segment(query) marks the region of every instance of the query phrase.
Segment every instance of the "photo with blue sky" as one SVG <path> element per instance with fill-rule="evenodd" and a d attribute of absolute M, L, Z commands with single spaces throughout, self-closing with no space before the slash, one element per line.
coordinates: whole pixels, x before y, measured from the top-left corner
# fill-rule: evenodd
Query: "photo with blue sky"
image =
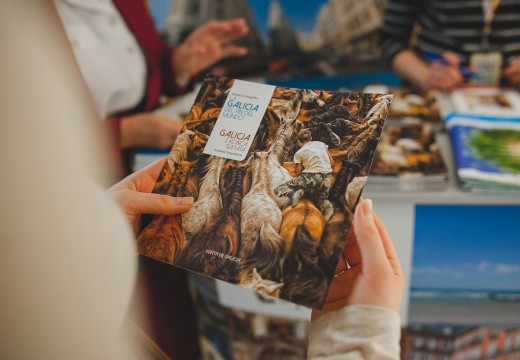
<path fill-rule="evenodd" d="M 418 206 L 416 212 L 416 231 L 413 252 L 412 289 L 463 289 L 520 291 L 520 206 L 442 206 L 442 213 L 437 206 Z"/>

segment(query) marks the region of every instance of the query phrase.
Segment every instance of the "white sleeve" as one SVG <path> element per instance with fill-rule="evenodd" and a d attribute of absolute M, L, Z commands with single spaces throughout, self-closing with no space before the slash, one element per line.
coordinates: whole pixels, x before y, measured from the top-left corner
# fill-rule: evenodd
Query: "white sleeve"
<path fill-rule="evenodd" d="M 396 312 L 382 307 L 369 305 L 351 305 L 323 316 L 312 322 L 309 329 L 309 336 L 308 359 L 317 360 L 352 360 L 356 359 L 371 360 L 398 360 L 400 356 L 400 317 Z"/>
<path fill-rule="evenodd" d="M 293 162 L 298 164 L 301 163 L 301 160 L 299 152 L 296 152 L 293 158 Z"/>

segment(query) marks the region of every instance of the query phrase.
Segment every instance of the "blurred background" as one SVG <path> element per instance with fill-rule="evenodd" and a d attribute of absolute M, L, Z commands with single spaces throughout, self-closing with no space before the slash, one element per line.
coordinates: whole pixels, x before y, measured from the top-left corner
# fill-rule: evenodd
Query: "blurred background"
<path fill-rule="evenodd" d="M 273 1 L 231 0 L 217 1 L 151 0 L 149 4 L 154 20 L 164 40 L 172 45 L 177 45 L 184 40 L 192 30 L 210 20 L 225 20 L 244 16 L 250 28 L 249 34 L 237 42 L 250 48 L 247 59 L 225 61 L 217 65 L 215 71 L 226 73 L 232 77 L 243 76 L 279 77 L 283 78 L 340 74 L 371 70 L 381 70 L 385 68 L 378 46 L 378 33 L 383 21 L 385 0 L 371 0 L 362 2 L 351 0 L 320 0 L 307 3 L 303 7 L 300 1 Z"/>

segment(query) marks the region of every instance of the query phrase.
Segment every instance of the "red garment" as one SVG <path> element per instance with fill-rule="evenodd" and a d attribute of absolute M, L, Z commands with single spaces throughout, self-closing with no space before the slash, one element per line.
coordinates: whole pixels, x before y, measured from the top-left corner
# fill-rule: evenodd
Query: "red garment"
<path fill-rule="evenodd" d="M 147 67 L 147 83 L 144 97 L 138 106 L 110 117 L 106 123 L 107 129 L 111 136 L 116 154 L 118 154 L 120 169 L 116 177 L 121 178 L 131 173 L 133 167 L 134 149 L 120 150 L 120 126 L 121 116 L 151 111 L 158 107 L 161 94 L 172 96 L 182 94 L 193 86 L 192 80 L 186 87 L 180 87 L 175 82 L 170 60 L 175 50 L 163 42 L 157 30 L 144 0 L 113 0 L 113 3 L 120 13 L 127 26 L 136 39 L 145 59 Z"/>
<path fill-rule="evenodd" d="M 137 293 L 144 295 L 149 324 L 141 322 L 142 318 L 134 319 L 144 330 L 150 327 L 150 331 L 147 335 L 172 359 L 195 359 L 200 357 L 200 352 L 198 348 L 195 310 L 190 297 L 186 275 L 186 271 L 145 257 L 139 256 L 139 272 L 136 287 Z M 121 115 L 150 111 L 156 108 L 159 104 L 159 99 L 162 94 L 171 95 L 179 94 L 189 89 L 179 87 L 174 83 L 170 60 L 174 50 L 163 42 L 156 29 L 144 0 L 113 0 L 114 4 L 121 14 L 129 29 L 135 37 L 142 51 L 146 61 L 148 74 L 147 88 L 143 100 L 136 108 L 126 112 L 107 121 L 116 137 L 116 143 L 119 149 L 119 128 Z M 124 160 L 128 161 L 132 154 L 130 150 L 123 155 Z M 140 308 L 141 304 L 132 304 Z M 127 162 L 126 167 L 128 173 L 129 167 Z"/>
<path fill-rule="evenodd" d="M 172 96 L 183 92 L 187 89 L 178 87 L 173 80 L 174 77 L 172 72 L 170 59 L 174 50 L 163 42 L 155 27 L 155 25 L 144 0 L 113 0 L 114 4 L 121 14 L 129 29 L 135 37 L 142 51 L 147 64 L 148 78 L 147 86 L 144 99 L 142 103 L 136 111 L 149 111 L 154 109 L 158 106 L 160 96 L 163 94 Z"/>

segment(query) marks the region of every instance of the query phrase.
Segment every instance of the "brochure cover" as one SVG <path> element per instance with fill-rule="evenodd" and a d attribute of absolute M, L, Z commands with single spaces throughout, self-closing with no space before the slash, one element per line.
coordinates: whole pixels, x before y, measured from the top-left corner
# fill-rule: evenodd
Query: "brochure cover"
<path fill-rule="evenodd" d="M 457 168 L 457 173 L 466 190 L 477 191 L 520 191 L 520 121 L 516 122 L 512 121 L 504 122 L 480 120 L 460 116 L 451 118 L 449 126 Z"/>
<path fill-rule="evenodd" d="M 354 209 L 363 187 L 386 119 L 392 96 L 383 94 L 365 95 L 353 92 L 315 91 L 271 86 L 209 75 L 204 81 L 153 191 L 174 196 L 193 196 L 195 205 L 187 212 L 178 216 L 157 216 L 142 221 L 143 225 L 137 240 L 139 253 L 246 288 L 312 308 L 322 308 L 351 223 Z"/>
<path fill-rule="evenodd" d="M 483 206 L 464 205 L 444 207 L 442 212 L 431 206 L 416 206 L 417 229 L 421 229 L 415 235 L 411 279 L 411 291 L 408 324 L 401 338 L 402 359 L 424 359 L 441 352 L 446 359 L 518 359 L 520 347 L 520 260 L 518 256 L 520 245 L 516 228 L 511 226 L 520 216 L 520 206 Z M 479 226 L 454 226 L 454 219 L 459 219 L 462 212 Z M 434 220 L 436 226 L 427 226 Z"/>
<path fill-rule="evenodd" d="M 388 117 L 389 120 L 398 121 L 418 120 L 422 122 L 429 123 L 435 126 L 435 128 L 442 128 L 442 120 L 437 99 L 436 92 L 430 91 L 426 93 L 420 94 L 414 92 L 409 88 L 403 87 L 401 88 L 393 88 L 389 90 L 394 96 Z"/>
<path fill-rule="evenodd" d="M 307 341 L 311 310 L 305 307 L 250 291 L 228 283 L 193 273 L 189 276 L 192 293 L 199 310 L 198 318 L 200 333 L 199 341 L 204 359 L 280 359 L 303 360 L 308 358 L 306 352 L 308 345 Z"/>
<path fill-rule="evenodd" d="M 377 188 L 386 189 L 433 191 L 445 188 L 447 184 L 448 172 L 440 152 L 439 146 L 436 140 L 432 124 L 409 120 L 401 122 L 393 123 L 389 121 L 382 134 L 381 140 L 376 150 L 376 154 L 370 174 L 371 175 L 369 185 L 371 189 Z"/>
<path fill-rule="evenodd" d="M 495 87 L 461 89 L 451 92 L 448 97 L 451 110 L 446 117 L 446 124 L 451 138 L 457 169 L 457 174 L 465 190 L 474 191 L 512 191 L 516 192 L 520 190 L 520 163 L 519 159 L 520 149 L 520 95 L 517 90 Z"/>
<path fill-rule="evenodd" d="M 494 118 L 512 118 L 516 119 L 520 118 L 520 95 L 517 90 L 497 87 L 481 87 L 473 88 L 469 87 L 452 91 L 449 95 L 450 100 L 455 114 L 461 114 Z"/>

